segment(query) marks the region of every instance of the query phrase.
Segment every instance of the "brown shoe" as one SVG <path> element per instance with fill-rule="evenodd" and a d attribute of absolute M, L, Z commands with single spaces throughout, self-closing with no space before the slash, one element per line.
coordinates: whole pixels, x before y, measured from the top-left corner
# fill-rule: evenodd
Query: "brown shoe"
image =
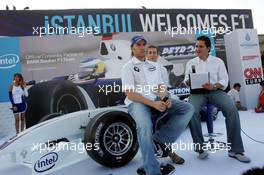
<path fill-rule="evenodd" d="M 185 160 L 174 152 L 169 152 L 168 156 L 169 156 L 172 162 L 176 164 L 182 164 L 186 161 Z"/>

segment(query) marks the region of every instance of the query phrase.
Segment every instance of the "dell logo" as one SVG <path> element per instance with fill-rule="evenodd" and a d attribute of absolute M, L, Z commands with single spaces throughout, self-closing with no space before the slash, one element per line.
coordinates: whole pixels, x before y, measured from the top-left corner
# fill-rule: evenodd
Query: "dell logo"
<path fill-rule="evenodd" d="M 19 58 L 18 55 L 14 54 L 8 54 L 0 56 L 0 69 L 7 69 L 17 66 L 15 65 L 19 62 Z"/>
<path fill-rule="evenodd" d="M 54 152 L 51 152 L 43 156 L 38 160 L 36 162 L 34 166 L 34 170 L 39 173 L 47 171 L 53 168 L 58 159 L 58 154 Z"/>

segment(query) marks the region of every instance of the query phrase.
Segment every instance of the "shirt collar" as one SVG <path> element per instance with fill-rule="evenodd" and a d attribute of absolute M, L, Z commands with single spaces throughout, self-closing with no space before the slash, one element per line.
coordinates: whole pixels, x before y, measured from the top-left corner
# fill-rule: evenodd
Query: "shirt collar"
<path fill-rule="evenodd" d="M 146 61 L 141 61 L 137 58 L 134 56 L 132 58 L 132 63 L 135 64 L 141 64 L 145 62 Z"/>
<path fill-rule="evenodd" d="M 210 54 L 207 59 L 204 61 L 199 57 L 198 58 L 200 63 L 207 62 L 208 62 L 211 56 Z"/>
<path fill-rule="evenodd" d="M 151 61 L 146 59 L 146 63 L 152 64 L 156 65 L 157 63 L 158 62 Z"/>

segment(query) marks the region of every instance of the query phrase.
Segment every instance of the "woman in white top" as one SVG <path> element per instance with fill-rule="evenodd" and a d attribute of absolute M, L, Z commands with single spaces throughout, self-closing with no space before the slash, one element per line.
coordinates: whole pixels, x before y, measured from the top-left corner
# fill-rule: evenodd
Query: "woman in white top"
<path fill-rule="evenodd" d="M 15 124 L 17 135 L 19 132 L 19 126 L 21 129 L 21 133 L 24 129 L 25 125 L 25 113 L 27 109 L 27 106 L 25 98 L 26 97 L 28 96 L 27 87 L 26 89 L 26 84 L 24 81 L 23 77 L 20 73 L 16 73 L 15 75 L 14 73 L 13 85 L 12 83 L 9 87 L 9 97 L 10 101 L 12 104 L 12 108 L 15 118 Z M 20 122 L 20 126 L 19 124 Z"/>

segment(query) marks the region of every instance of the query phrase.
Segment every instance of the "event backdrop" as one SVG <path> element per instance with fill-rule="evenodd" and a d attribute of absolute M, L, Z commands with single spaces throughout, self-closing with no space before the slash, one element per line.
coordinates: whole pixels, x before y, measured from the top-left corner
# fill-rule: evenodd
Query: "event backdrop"
<path fill-rule="evenodd" d="M 118 105 L 123 103 L 124 94 L 120 93 L 120 71 L 123 65 L 130 59 L 131 55 L 129 40 L 136 34 L 144 35 L 150 44 L 157 45 L 160 49 L 160 62 L 168 71 L 170 92 L 175 95 L 189 94 L 189 89 L 181 86 L 187 61 L 195 56 L 195 39 L 202 33 L 211 37 L 213 45 L 211 54 L 221 57 L 226 62 L 225 50 L 223 36 L 238 28 L 253 28 L 252 16 L 250 10 L 169 9 L 76 9 L 74 10 L 41 10 L 19 11 L 0 11 L 0 37 L 0 63 L 1 91 L 0 102 L 8 102 L 7 91 L 8 86 L 12 81 L 13 72 L 21 72 L 27 82 L 36 82 L 29 90 L 30 94 L 28 100 L 29 108 L 27 112 L 28 121 L 52 114 L 65 113 L 83 109 Z"/>

